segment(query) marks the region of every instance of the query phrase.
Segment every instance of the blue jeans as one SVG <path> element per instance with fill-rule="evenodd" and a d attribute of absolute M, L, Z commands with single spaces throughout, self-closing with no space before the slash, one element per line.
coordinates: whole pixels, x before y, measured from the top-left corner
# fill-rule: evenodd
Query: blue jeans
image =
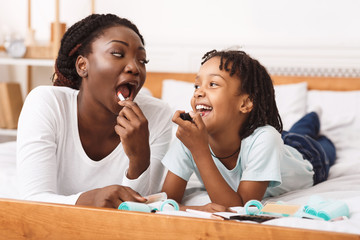
<path fill-rule="evenodd" d="M 303 156 L 303 158 L 309 161 L 313 165 L 314 175 L 314 185 L 324 181 L 327 179 L 330 167 L 330 166 L 334 164 L 336 157 L 336 152 L 334 144 L 325 136 L 319 135 L 320 123 L 317 113 L 313 112 L 307 114 L 292 126 L 292 128 L 288 131 L 282 131 L 282 138 L 285 144 L 293 147 L 299 151 Z"/>

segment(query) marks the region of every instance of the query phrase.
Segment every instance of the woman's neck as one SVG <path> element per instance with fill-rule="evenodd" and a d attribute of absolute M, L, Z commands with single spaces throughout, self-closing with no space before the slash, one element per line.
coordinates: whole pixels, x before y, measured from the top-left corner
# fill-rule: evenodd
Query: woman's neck
<path fill-rule="evenodd" d="M 77 103 L 78 109 L 77 111 L 78 115 L 78 128 L 80 140 L 82 144 L 84 150 L 88 156 L 90 158 L 96 161 L 101 160 L 113 151 L 117 146 L 120 142 L 120 138 L 116 133 L 114 129 L 116 122 L 116 116 L 112 113 L 103 108 L 99 107 L 96 103 L 92 104 L 91 101 L 84 101 L 83 97 L 79 95 Z"/>
<path fill-rule="evenodd" d="M 114 127 L 116 124 L 116 118 L 117 116 L 112 113 L 101 106 L 90 98 L 85 99 L 85 97 L 80 90 L 77 100 L 77 104 L 78 122 L 79 130 L 85 130 L 86 132 L 98 135 L 112 135 L 114 132 Z"/>

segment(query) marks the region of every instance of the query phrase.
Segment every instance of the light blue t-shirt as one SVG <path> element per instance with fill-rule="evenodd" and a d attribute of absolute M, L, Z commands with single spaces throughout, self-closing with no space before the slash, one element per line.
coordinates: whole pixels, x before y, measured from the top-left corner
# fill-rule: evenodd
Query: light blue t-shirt
<path fill-rule="evenodd" d="M 241 141 L 241 148 L 236 165 L 233 169 L 227 169 L 217 158 L 212 157 L 219 171 L 232 189 L 236 192 L 241 180 L 252 181 L 270 181 L 264 197 L 277 196 L 289 191 L 311 187 L 313 184 L 313 168 L 310 162 L 303 159 L 302 155 L 294 148 L 284 144 L 280 134 L 276 129 L 271 126 L 264 126 L 258 128 L 249 136 Z M 175 139 L 172 145 L 162 161 L 162 162 L 167 169 L 187 182 L 194 172 L 203 185 L 200 173 L 188 148 L 179 140 Z"/>

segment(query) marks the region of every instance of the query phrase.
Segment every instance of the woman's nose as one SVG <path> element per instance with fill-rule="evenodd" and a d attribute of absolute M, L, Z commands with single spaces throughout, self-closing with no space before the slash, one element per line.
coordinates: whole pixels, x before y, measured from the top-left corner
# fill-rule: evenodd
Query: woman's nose
<path fill-rule="evenodd" d="M 136 60 L 130 60 L 125 67 L 125 72 L 130 73 L 136 75 L 138 75 L 140 71 L 139 68 L 139 67 L 136 62 Z"/>

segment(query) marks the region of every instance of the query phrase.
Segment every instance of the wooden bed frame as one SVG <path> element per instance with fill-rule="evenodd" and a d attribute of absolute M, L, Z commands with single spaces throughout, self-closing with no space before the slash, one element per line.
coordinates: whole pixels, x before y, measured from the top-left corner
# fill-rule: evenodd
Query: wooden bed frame
<path fill-rule="evenodd" d="M 297 228 L 282 227 L 217 220 L 174 216 L 159 215 L 151 213 L 130 212 L 111 209 L 65 205 L 6 199 L 0 199 L 0 239 L 133 239 L 229 239 L 274 239 L 278 240 L 285 239 L 312 239 L 321 240 L 340 239 L 345 240 L 356 239 L 360 240 L 360 235 L 322 231 L 309 230 Z M 296 83 L 304 81 L 308 82 L 309 89 L 328 90 L 360 90 L 360 78 L 287 77 L 281 76 L 273 76 L 274 84 Z M 162 79 L 173 79 L 193 82 L 196 74 L 186 73 L 148 73 L 145 86 L 152 92 L 155 97 L 161 97 Z"/>
<path fill-rule="evenodd" d="M 187 217 L 160 215 L 149 213 L 134 212 L 92 207 L 85 207 L 24 201 L 4 199 L 0 199 L 0 239 L 50 239 L 54 240 L 59 239 L 100 239 L 104 240 L 111 239 L 155 239 L 159 240 L 164 239 L 185 239 L 189 240 L 194 239 L 236 239 L 297 240 L 309 239 L 312 240 L 330 240 L 334 239 L 349 240 L 360 240 L 360 235 L 322 231 L 309 230 L 294 228 L 282 227 L 222 220 L 204 219 Z"/>
<path fill-rule="evenodd" d="M 304 82 L 308 82 L 308 90 L 324 90 L 341 91 L 360 90 L 360 78 L 333 77 L 317 77 L 295 76 L 272 76 L 273 81 L 275 85 L 295 83 Z M 162 88 L 162 81 L 165 79 L 169 79 L 180 80 L 188 82 L 194 82 L 196 74 L 194 73 L 180 73 L 148 72 L 147 75 L 146 81 L 144 86 L 150 90 L 154 97 L 161 98 Z"/>

